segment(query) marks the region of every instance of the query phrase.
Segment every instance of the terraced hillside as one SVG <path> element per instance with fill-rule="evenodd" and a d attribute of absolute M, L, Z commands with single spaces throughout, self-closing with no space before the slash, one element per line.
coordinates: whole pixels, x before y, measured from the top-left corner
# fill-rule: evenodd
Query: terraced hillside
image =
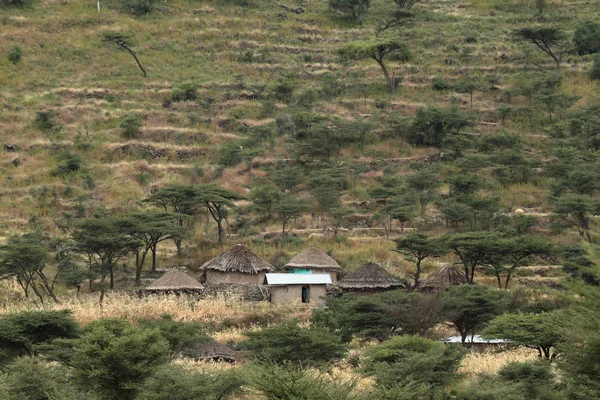
<path fill-rule="evenodd" d="M 407 183 L 390 183 L 396 177 L 411 176 L 427 167 L 435 173 L 440 187 L 405 224 L 408 228 L 417 225 L 431 229 L 472 228 L 519 208 L 544 219 L 553 210 L 549 201 L 553 180 L 546 168 L 569 159 L 554 152 L 570 113 L 597 104 L 600 86 L 588 77 L 592 56 L 567 53 L 560 73 L 562 78 L 553 94 L 567 100 L 550 104 L 539 94 L 522 91 L 531 73 L 553 71 L 555 63 L 532 44 L 514 39 L 515 29 L 538 25 L 564 28 L 569 37 L 583 19 L 600 19 L 595 1 L 549 1 L 540 16 L 531 2 L 478 0 L 470 1 L 425 1 L 417 4 L 397 28 L 385 30 L 378 36 L 401 40 L 411 53 L 410 61 L 385 60 L 390 71 L 402 81 L 394 95 L 388 94 L 380 67 L 374 61 L 342 58 L 338 51 L 352 41 L 374 40 L 378 27 L 398 9 L 392 1 L 374 0 L 364 20 L 354 25 L 343 21 L 322 0 L 300 1 L 199 2 L 175 0 L 154 3 L 150 13 L 136 17 L 117 1 L 101 2 L 100 13 L 93 2 L 42 0 L 19 7 L 0 8 L 0 54 L 8 54 L 15 44 L 22 49 L 22 60 L 14 65 L 4 55 L 0 60 L 0 143 L 6 145 L 0 156 L 1 185 L 0 218 L 3 235 L 39 228 L 55 236 L 67 235 L 76 219 L 111 212 L 121 213 L 144 206 L 140 201 L 156 190 L 169 184 L 215 182 L 246 196 L 267 180 L 284 181 L 300 167 L 300 174 L 291 191 L 311 201 L 311 210 L 291 224 L 295 227 L 320 229 L 336 225 L 335 217 L 316 191 L 315 170 L 345 180 L 339 192 L 345 211 L 342 225 L 348 228 L 400 229 L 400 222 L 379 208 L 388 198 L 375 195 L 378 188 L 390 188 L 402 194 Z M 476 189 L 482 198 L 498 197 L 497 206 L 492 211 L 480 210 L 453 221 L 438 200 L 453 196 L 452 176 L 460 173 L 475 175 L 486 184 Z M 277 220 L 263 221 L 242 201 L 229 217 L 228 235 L 258 235 L 281 230 Z M 129 54 L 114 44 L 101 41 L 106 31 L 125 33 L 149 76 L 144 77 Z M 514 160 L 501 159 L 508 149 L 500 145 L 485 148 L 485 138 L 508 134 L 519 143 Z M 447 120 L 420 120 L 418 110 L 431 111 L 430 105 L 452 114 Z M 196 239 L 215 240 L 215 226 L 202 220 L 197 223 Z M 451 139 L 436 143 L 418 138 L 438 130 Z M 427 162 L 425 156 L 440 151 L 453 156 L 436 163 Z M 556 241 L 569 242 L 578 235 L 564 230 Z"/>

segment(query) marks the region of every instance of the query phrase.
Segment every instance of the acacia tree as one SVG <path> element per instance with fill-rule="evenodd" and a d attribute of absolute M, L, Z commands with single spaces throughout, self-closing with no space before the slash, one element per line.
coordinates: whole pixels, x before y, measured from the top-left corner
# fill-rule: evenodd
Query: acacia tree
<path fill-rule="evenodd" d="M 566 34 L 562 29 L 551 27 L 533 27 L 531 28 L 523 28 L 514 32 L 515 37 L 520 40 L 527 41 L 535 45 L 540 50 L 552 58 L 556 65 L 556 71 L 560 71 L 560 65 L 563 58 L 571 48 L 571 43 Z"/>
<path fill-rule="evenodd" d="M 386 80 L 389 91 L 393 95 L 400 80 L 400 77 L 396 77 L 394 73 L 390 74 L 385 64 L 386 59 L 390 58 L 396 61 L 400 61 L 404 62 L 410 60 L 410 52 L 407 46 L 398 40 L 381 38 L 376 38 L 371 40 L 351 42 L 338 51 L 343 58 L 356 60 L 372 58 L 380 67 Z"/>
<path fill-rule="evenodd" d="M 144 201 L 159 207 L 163 208 L 165 212 L 172 212 L 179 217 L 173 222 L 185 231 L 189 230 L 194 220 L 192 219 L 202 211 L 203 204 L 198 201 L 198 187 L 195 185 L 175 185 L 162 188 L 144 200 Z M 177 255 L 180 256 L 182 251 L 182 236 L 174 236 L 172 239 L 176 245 L 177 251 Z"/>
<path fill-rule="evenodd" d="M 139 286 L 141 282 L 141 273 L 147 256 L 151 251 L 152 263 L 152 270 L 156 271 L 156 249 L 158 244 L 164 241 L 185 236 L 185 229 L 175 223 L 177 220 L 183 217 L 172 213 L 160 211 L 151 211 L 149 212 L 134 212 L 130 213 L 118 221 L 123 231 L 133 239 L 137 241 L 138 245 L 134 250 L 136 267 L 135 282 Z"/>
<path fill-rule="evenodd" d="M 26 298 L 29 298 L 30 288 L 43 304 L 44 299 L 43 294 L 50 296 L 55 302 L 59 302 L 54 293 L 54 287 L 58 277 L 59 273 L 57 272 L 52 280 L 48 279 L 44 270 L 49 259 L 48 253 L 48 249 L 43 243 L 43 239 L 39 233 L 30 233 L 25 235 L 9 237 L 6 244 L 0 247 L 0 273 L 2 278 L 14 277 L 23 290 Z"/>
<path fill-rule="evenodd" d="M 591 196 L 577 193 L 568 193 L 557 199 L 555 209 L 556 214 L 573 225 L 578 226 L 578 231 L 581 237 L 586 237 L 588 242 L 592 242 L 590 231 L 590 226 L 593 216 L 600 214 L 600 203 Z"/>
<path fill-rule="evenodd" d="M 291 195 L 284 195 L 279 202 L 275 205 L 274 210 L 277 215 L 278 215 L 282 222 L 282 239 L 285 238 L 286 231 L 286 227 L 288 223 L 291 219 L 300 217 L 304 212 L 308 211 L 308 203 L 304 199 L 300 199 L 295 197 Z"/>
<path fill-rule="evenodd" d="M 477 285 L 458 285 L 450 288 L 442 294 L 440 301 L 440 311 L 446 315 L 446 319 L 457 329 L 460 334 L 463 345 L 468 337 L 483 328 L 495 317 L 501 314 L 507 310 L 511 299 L 510 295 L 505 291 L 496 290 L 485 286 Z"/>
<path fill-rule="evenodd" d="M 563 314 L 563 311 L 553 311 L 553 312 L 538 314 L 508 314 L 496 317 L 490 323 L 483 333 L 484 337 L 505 339 L 510 340 L 512 344 L 520 345 L 538 350 L 539 358 L 543 357 L 547 360 L 554 358 L 558 355 L 552 351 L 560 339 L 560 325 L 559 316 Z"/>
<path fill-rule="evenodd" d="M 132 35 L 126 35 L 121 33 L 115 32 L 104 32 L 101 38 L 102 42 L 113 43 L 117 45 L 121 48 L 128 52 L 133 57 L 142 73 L 144 77 L 147 77 L 147 73 L 145 69 L 138 58 L 136 54 L 132 49 L 133 44 L 129 41 Z"/>
<path fill-rule="evenodd" d="M 497 280 L 499 289 L 508 289 L 510 282 L 519 268 L 525 260 L 535 255 L 549 255 L 552 249 L 552 244 L 543 237 L 536 235 L 525 235 L 515 237 L 503 238 L 490 242 L 483 255 L 483 262 L 490 270 Z"/>
<path fill-rule="evenodd" d="M 410 289 L 411 291 L 418 287 L 422 270 L 422 263 L 426 258 L 439 256 L 447 252 L 447 248 L 444 242 L 436 237 L 432 237 L 420 232 L 410 232 L 403 238 L 395 240 L 396 244 L 396 250 L 404 255 L 417 265 L 413 274 L 414 283 Z"/>
<path fill-rule="evenodd" d="M 133 238 L 122 230 L 119 219 L 114 217 L 106 217 L 102 218 L 85 220 L 79 223 L 72 235 L 76 251 L 87 255 L 90 260 L 94 260 L 100 268 L 101 281 L 100 304 L 102 304 L 106 289 L 105 283 L 107 274 L 109 277 L 109 289 L 114 289 L 114 268 L 119 260 L 139 247 L 139 241 Z"/>
<path fill-rule="evenodd" d="M 198 194 L 197 200 L 207 209 L 213 219 L 217 223 L 218 233 L 218 243 L 222 245 L 223 237 L 223 228 L 222 224 L 224 219 L 226 219 L 229 209 L 234 207 L 233 200 L 243 200 L 245 197 L 215 184 L 203 184 L 197 186 Z"/>
<path fill-rule="evenodd" d="M 482 231 L 472 232 L 452 234 L 447 234 L 443 239 L 446 245 L 460 260 L 463 265 L 465 276 L 469 284 L 474 284 L 474 274 L 478 267 L 484 265 L 486 255 L 490 253 L 491 249 L 495 249 L 495 243 L 500 239 L 500 235 L 496 232 Z"/>

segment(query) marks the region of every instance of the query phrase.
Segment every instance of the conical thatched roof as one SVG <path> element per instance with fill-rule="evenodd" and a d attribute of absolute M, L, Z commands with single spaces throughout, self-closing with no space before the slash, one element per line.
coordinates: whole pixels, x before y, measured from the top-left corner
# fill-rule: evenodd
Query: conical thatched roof
<path fill-rule="evenodd" d="M 243 246 L 238 244 L 226 252 L 204 263 L 200 268 L 203 270 L 215 270 L 223 272 L 238 272 L 252 274 L 257 274 L 260 272 L 267 272 L 274 271 L 273 266 L 260 258 L 250 250 Z"/>
<path fill-rule="evenodd" d="M 195 279 L 181 271 L 176 269 L 174 269 L 167 272 L 161 277 L 145 288 L 149 291 L 198 291 L 203 289 L 203 285 L 201 284 Z"/>
<path fill-rule="evenodd" d="M 308 249 L 292 258 L 285 266 L 287 269 L 294 268 L 318 269 L 327 270 L 333 270 L 338 271 L 342 269 L 337 262 L 327 254 L 321 250 L 311 245 Z"/>
<path fill-rule="evenodd" d="M 422 281 L 418 287 L 418 291 L 443 291 L 454 285 L 466 284 L 467 280 L 464 274 L 459 267 L 451 265 L 445 265 Z"/>
<path fill-rule="evenodd" d="M 381 266 L 373 262 L 369 262 L 355 271 L 349 274 L 341 280 L 338 284 L 342 289 L 357 290 L 374 290 L 389 289 L 403 287 L 404 285 L 401 281 L 393 276 Z"/>
<path fill-rule="evenodd" d="M 218 361 L 235 362 L 236 358 L 236 352 L 227 346 L 213 340 L 199 343 L 184 350 L 181 355 L 185 357 L 192 358 L 196 360 L 209 361 Z"/>

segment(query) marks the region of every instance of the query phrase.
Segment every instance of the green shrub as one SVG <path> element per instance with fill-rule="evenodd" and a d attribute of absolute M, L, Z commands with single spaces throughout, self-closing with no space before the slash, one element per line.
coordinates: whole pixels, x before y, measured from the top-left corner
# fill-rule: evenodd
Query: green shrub
<path fill-rule="evenodd" d="M 592 21 L 586 21 L 578 25 L 578 26 L 574 33 L 573 40 L 575 47 L 575 49 L 579 55 L 591 54 L 600 52 L 600 24 Z"/>
<path fill-rule="evenodd" d="M 397 385 L 418 384 L 429 386 L 434 390 L 441 391 L 445 386 L 456 378 L 456 372 L 465 353 L 464 349 L 459 346 L 449 346 L 445 344 L 416 336 L 402 336 L 392 338 L 369 350 L 365 362 L 365 372 L 374 376 L 377 383 L 384 387 L 392 387 Z"/>
<path fill-rule="evenodd" d="M 28 0 L 0 0 L 0 7 L 22 7 L 26 6 L 29 2 Z"/>
<path fill-rule="evenodd" d="M 318 367 L 323 366 L 342 357 L 346 351 L 346 347 L 339 338 L 320 328 L 303 328 L 297 325 L 297 321 L 288 322 L 262 329 L 261 331 L 249 332 L 245 334 L 248 338 L 247 345 L 249 358 L 281 364 L 289 363 L 293 364 L 310 365 Z"/>
<path fill-rule="evenodd" d="M 141 320 L 139 323 L 140 327 L 148 329 L 158 329 L 165 340 L 169 343 L 172 354 L 179 352 L 195 344 L 210 340 L 210 338 L 204 334 L 202 326 L 196 323 L 178 321 L 174 321 L 171 315 L 166 314 L 155 320 Z"/>
<path fill-rule="evenodd" d="M 79 326 L 75 320 L 71 316 L 70 311 L 64 310 L 60 311 L 27 311 L 16 313 L 6 314 L 0 320 L 0 347 L 2 358 L 9 358 L 21 355 L 35 355 L 53 340 L 60 338 L 75 338 L 79 333 Z"/>
<path fill-rule="evenodd" d="M 132 113 L 128 113 L 122 117 L 119 125 L 122 130 L 123 135 L 127 138 L 130 139 L 136 138 L 140 134 L 140 129 L 143 125 L 141 117 L 139 115 Z"/>
<path fill-rule="evenodd" d="M 306 370 L 299 366 L 291 365 L 279 365 L 274 363 L 265 362 L 250 365 L 246 370 L 245 379 L 246 385 L 259 393 L 262 398 L 275 400 L 279 399 L 284 400 L 323 400 L 358 399 L 352 392 L 356 385 L 356 382 L 315 370 Z"/>
<path fill-rule="evenodd" d="M 52 171 L 52 175 L 57 176 L 64 176 L 72 174 L 77 172 L 83 169 L 83 161 L 80 155 L 76 153 L 67 152 L 59 156 L 59 165 Z"/>
<path fill-rule="evenodd" d="M 370 6 L 370 0 L 329 0 L 329 9 L 344 19 L 349 22 L 358 22 L 364 19 L 367 13 Z"/>
<path fill-rule="evenodd" d="M 58 125 L 54 120 L 55 114 L 50 111 L 37 111 L 35 116 L 34 123 L 35 127 L 45 133 L 50 132 L 56 129 Z"/>
<path fill-rule="evenodd" d="M 14 65 L 15 65 L 21 61 L 22 57 L 22 51 L 21 47 L 17 44 L 16 44 L 11 47 L 7 56 L 8 60 Z"/>
<path fill-rule="evenodd" d="M 241 382 L 233 370 L 225 371 L 213 371 L 207 372 L 200 370 L 196 371 L 192 371 L 185 367 L 174 365 L 166 365 L 159 368 L 145 383 L 136 400 L 210 400 L 226 398 L 240 388 Z"/>
<path fill-rule="evenodd" d="M 145 15 L 149 13 L 153 10 L 154 6 L 154 0 L 126 0 L 123 4 L 123 9 L 130 14 L 137 16 L 141 16 Z"/>
<path fill-rule="evenodd" d="M 295 89 L 295 85 L 291 82 L 287 81 L 284 81 L 279 83 L 272 87 L 271 92 L 271 96 L 276 100 L 286 103 L 290 103 L 293 97 L 293 93 Z"/>
<path fill-rule="evenodd" d="M 238 144 L 229 142 L 222 145 L 219 150 L 218 159 L 218 163 L 223 166 L 230 167 L 234 166 L 238 164 L 242 161 L 242 152 L 240 147 Z"/>
<path fill-rule="evenodd" d="M 99 394 L 103 399 L 112 400 L 133 400 L 139 391 L 144 385 L 145 380 L 155 372 L 159 366 L 166 364 L 169 360 L 170 346 L 157 329 L 145 329 L 132 326 L 125 321 L 109 320 L 107 321 L 97 321 L 86 329 L 87 333 L 79 339 L 75 340 L 72 345 L 74 352 L 69 363 L 73 369 L 73 378 L 83 389 L 92 391 Z"/>
<path fill-rule="evenodd" d="M 600 54 L 596 54 L 598 55 L 595 55 L 593 60 L 593 64 L 589 72 L 590 77 L 594 80 L 600 80 Z"/>
<path fill-rule="evenodd" d="M 24 357 L 16 360 L 7 366 L 0 377 L 0 397 L 4 400 L 72 400 L 90 398 L 81 394 L 77 395 L 75 389 L 70 385 L 69 378 L 69 372 L 66 367 L 59 365 L 50 365 L 37 358 Z"/>
<path fill-rule="evenodd" d="M 174 89 L 171 96 L 171 100 L 175 102 L 188 101 L 194 101 L 198 98 L 197 88 L 194 84 L 190 83 L 185 83 L 178 88 Z"/>
<path fill-rule="evenodd" d="M 443 78 L 439 77 L 434 77 L 432 81 L 432 90 L 439 91 L 443 91 L 448 90 L 452 88 L 452 85 L 445 81 Z"/>

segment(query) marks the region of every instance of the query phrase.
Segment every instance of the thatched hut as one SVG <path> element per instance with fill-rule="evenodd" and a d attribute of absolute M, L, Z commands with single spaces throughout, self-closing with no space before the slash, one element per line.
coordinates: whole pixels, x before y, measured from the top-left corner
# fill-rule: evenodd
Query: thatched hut
<path fill-rule="evenodd" d="M 181 356 L 193 359 L 196 361 L 222 361 L 231 363 L 235 363 L 236 359 L 236 354 L 234 350 L 225 345 L 212 340 L 211 341 L 201 342 L 183 350 L 180 355 Z"/>
<path fill-rule="evenodd" d="M 229 250 L 203 264 L 200 268 L 203 272 L 201 280 L 202 283 L 214 285 L 226 283 L 235 284 L 262 284 L 264 280 L 266 272 L 274 271 L 273 266 L 259 257 L 250 250 L 239 244 Z"/>
<path fill-rule="evenodd" d="M 405 287 L 403 282 L 393 276 L 381 266 L 373 262 L 369 262 L 355 271 L 349 274 L 339 281 L 338 285 L 344 294 L 349 292 L 366 295 L 371 295 L 382 292 Z"/>
<path fill-rule="evenodd" d="M 451 265 L 445 265 L 430 275 L 419 284 L 417 288 L 418 291 L 427 292 L 441 292 L 455 285 L 459 285 L 468 283 L 465 274 L 459 267 Z"/>
<path fill-rule="evenodd" d="M 295 274 L 328 273 L 331 277 L 332 282 L 336 283 L 341 270 L 340 265 L 331 257 L 326 253 L 319 249 L 311 245 L 308 249 L 292 258 L 285 266 L 286 270 L 290 273 Z"/>
<path fill-rule="evenodd" d="M 181 271 L 176 269 L 174 269 L 167 272 L 161 277 L 146 287 L 146 294 L 174 294 L 178 295 L 183 294 L 199 294 L 204 288 L 202 284 L 192 277 Z"/>

